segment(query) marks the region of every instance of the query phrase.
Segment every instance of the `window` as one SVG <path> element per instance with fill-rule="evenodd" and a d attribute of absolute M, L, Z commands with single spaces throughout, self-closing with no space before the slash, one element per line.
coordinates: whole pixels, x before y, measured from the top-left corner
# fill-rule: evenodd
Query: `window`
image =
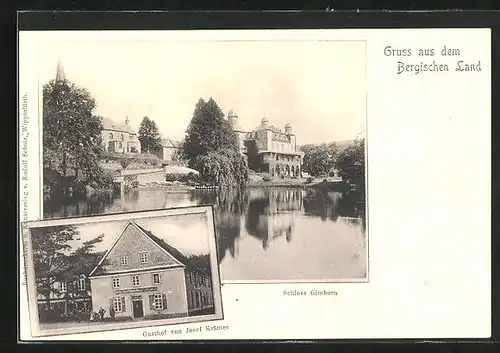
<path fill-rule="evenodd" d="M 123 266 L 127 266 L 129 264 L 129 260 L 128 256 L 122 256 L 121 259 L 121 265 Z"/>
<path fill-rule="evenodd" d="M 78 290 L 82 291 L 86 289 L 86 284 L 85 277 L 80 277 L 78 283 Z"/>
<path fill-rule="evenodd" d="M 113 288 L 120 288 L 120 278 L 113 278 L 112 282 L 113 286 Z"/>
<path fill-rule="evenodd" d="M 163 299 L 163 295 L 161 294 L 155 294 L 154 296 L 154 300 L 153 305 L 155 309 L 163 309 L 163 304 L 164 306 Z"/>
<path fill-rule="evenodd" d="M 109 139 L 112 140 L 113 138 L 113 133 L 110 133 L 109 135 Z"/>
<path fill-rule="evenodd" d="M 125 135 L 121 134 L 121 141 L 124 141 L 124 136 Z"/>
<path fill-rule="evenodd" d="M 141 263 L 146 264 L 144 263 L 148 263 L 148 253 L 146 252 L 140 254 L 140 259 Z"/>
<path fill-rule="evenodd" d="M 155 274 L 152 275 L 152 280 L 153 284 L 158 284 L 162 283 L 160 281 L 160 274 L 155 273 Z"/>
<path fill-rule="evenodd" d="M 60 282 L 60 291 L 61 293 L 65 293 L 67 290 L 67 286 L 65 282 Z"/>
<path fill-rule="evenodd" d="M 124 311 L 124 298 L 120 297 L 116 297 L 114 298 L 113 299 L 113 307 L 115 311 L 116 312 L 120 312 Z"/>
<path fill-rule="evenodd" d="M 132 276 L 132 282 L 133 286 L 139 286 L 140 284 L 140 276 L 138 275 L 134 275 L 136 276 Z"/>

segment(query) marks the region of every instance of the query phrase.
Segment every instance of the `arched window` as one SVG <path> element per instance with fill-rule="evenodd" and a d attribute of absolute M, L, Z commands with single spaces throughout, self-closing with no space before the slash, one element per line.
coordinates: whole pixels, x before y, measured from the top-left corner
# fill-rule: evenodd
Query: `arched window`
<path fill-rule="evenodd" d="M 124 136 L 125 135 L 121 134 L 121 141 L 124 141 Z"/>
<path fill-rule="evenodd" d="M 113 133 L 110 133 L 109 135 L 109 139 L 112 140 L 113 138 Z"/>

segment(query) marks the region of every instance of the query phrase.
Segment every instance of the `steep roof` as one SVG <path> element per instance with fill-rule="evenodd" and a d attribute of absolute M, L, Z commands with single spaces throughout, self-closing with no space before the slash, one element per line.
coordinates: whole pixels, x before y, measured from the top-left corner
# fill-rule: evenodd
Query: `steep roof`
<path fill-rule="evenodd" d="M 163 138 L 161 142 L 162 146 L 166 147 L 170 147 L 177 148 L 178 146 L 178 144 L 174 141 L 170 139 L 166 138 Z"/>
<path fill-rule="evenodd" d="M 178 261 L 191 270 L 195 270 L 204 274 L 209 275 L 195 262 L 188 258 L 184 255 L 178 250 L 172 246 L 168 244 L 163 240 L 153 234 L 152 232 L 145 229 L 138 224 L 134 223 L 135 227 L 136 226 L 158 245 L 166 251 L 171 255 Z"/>
<path fill-rule="evenodd" d="M 271 124 L 269 124 L 266 126 L 265 126 L 261 124 L 252 130 L 253 132 L 263 130 L 270 130 L 276 133 L 282 133 L 284 132 L 280 129 Z"/>
<path fill-rule="evenodd" d="M 136 223 L 131 220 L 127 225 L 124 230 L 116 240 L 112 247 L 108 250 L 99 263 L 92 271 L 89 276 L 93 276 L 95 272 L 99 272 L 95 275 L 99 275 L 101 265 L 105 259 L 117 243 L 128 227 L 132 225 L 137 228 L 148 238 L 165 251 L 170 255 L 177 261 L 182 265 L 184 265 L 187 269 L 194 270 L 208 276 L 208 274 L 194 261 L 190 259 L 185 256 L 178 250 L 172 246 L 168 244 L 163 240 L 155 236 L 152 232 L 145 229 Z"/>
<path fill-rule="evenodd" d="M 108 118 L 103 118 L 102 121 L 103 128 L 104 130 L 117 131 L 131 133 L 136 133 L 134 129 L 133 129 L 131 125 L 124 123 L 117 123 L 114 121 Z"/>

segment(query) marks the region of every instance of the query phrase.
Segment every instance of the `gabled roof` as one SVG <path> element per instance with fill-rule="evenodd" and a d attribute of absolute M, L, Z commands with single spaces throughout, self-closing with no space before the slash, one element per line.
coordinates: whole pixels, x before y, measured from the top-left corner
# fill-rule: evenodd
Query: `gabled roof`
<path fill-rule="evenodd" d="M 200 268 L 198 264 L 184 256 L 182 253 L 172 246 L 168 244 L 163 240 L 156 236 L 151 232 L 136 224 L 136 226 L 140 229 L 152 240 L 158 245 L 166 251 L 178 261 L 191 270 L 195 270 L 204 274 L 207 275 L 204 270 Z"/>
<path fill-rule="evenodd" d="M 161 142 L 162 146 L 166 147 L 170 147 L 177 148 L 178 146 L 178 144 L 174 141 L 170 139 L 166 138 L 165 138 L 161 140 Z"/>
<path fill-rule="evenodd" d="M 103 128 L 104 130 L 117 131 L 131 133 L 135 133 L 134 129 L 130 125 L 123 123 L 117 123 L 111 119 L 107 118 L 103 118 L 102 121 Z"/>
<path fill-rule="evenodd" d="M 102 258 L 96 267 L 90 272 L 89 277 L 92 277 L 94 274 L 100 267 L 108 255 L 111 251 L 116 245 L 129 226 L 134 226 L 144 235 L 158 246 L 164 251 L 174 258 L 179 264 L 184 266 L 189 269 L 194 270 L 203 274 L 209 275 L 195 263 L 183 255 L 182 253 L 172 246 L 168 244 L 163 240 L 159 238 L 154 235 L 149 231 L 140 226 L 136 222 L 130 221 L 126 226 L 119 236 L 115 241 L 111 247 Z"/>

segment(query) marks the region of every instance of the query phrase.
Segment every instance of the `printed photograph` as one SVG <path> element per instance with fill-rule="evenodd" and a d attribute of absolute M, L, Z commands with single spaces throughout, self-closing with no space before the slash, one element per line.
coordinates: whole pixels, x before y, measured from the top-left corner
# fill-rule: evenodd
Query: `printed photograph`
<path fill-rule="evenodd" d="M 264 41 L 203 41 L 197 40 L 103 41 L 42 41 L 38 48 L 38 63 L 43 142 L 43 215 L 46 219 L 202 205 L 213 205 L 221 282 L 348 282 L 368 280 L 368 255 L 366 197 L 365 133 L 367 116 L 366 97 L 366 50 L 364 41 Z M 141 309 L 145 316 L 151 306 L 146 298 Z"/>
<path fill-rule="evenodd" d="M 68 330 L 96 331 L 122 327 L 128 328 L 205 320 L 222 319 L 216 254 L 211 252 L 211 248 L 216 249 L 213 228 L 211 234 L 209 230 L 213 223 L 200 208 L 191 208 L 186 214 L 125 218 L 116 217 L 95 221 L 91 217 L 61 222 L 55 221 L 37 222 L 29 228 L 31 265 L 33 289 L 28 287 L 34 308 L 29 309 L 37 316 L 38 331 L 42 334 L 69 333 Z"/>

